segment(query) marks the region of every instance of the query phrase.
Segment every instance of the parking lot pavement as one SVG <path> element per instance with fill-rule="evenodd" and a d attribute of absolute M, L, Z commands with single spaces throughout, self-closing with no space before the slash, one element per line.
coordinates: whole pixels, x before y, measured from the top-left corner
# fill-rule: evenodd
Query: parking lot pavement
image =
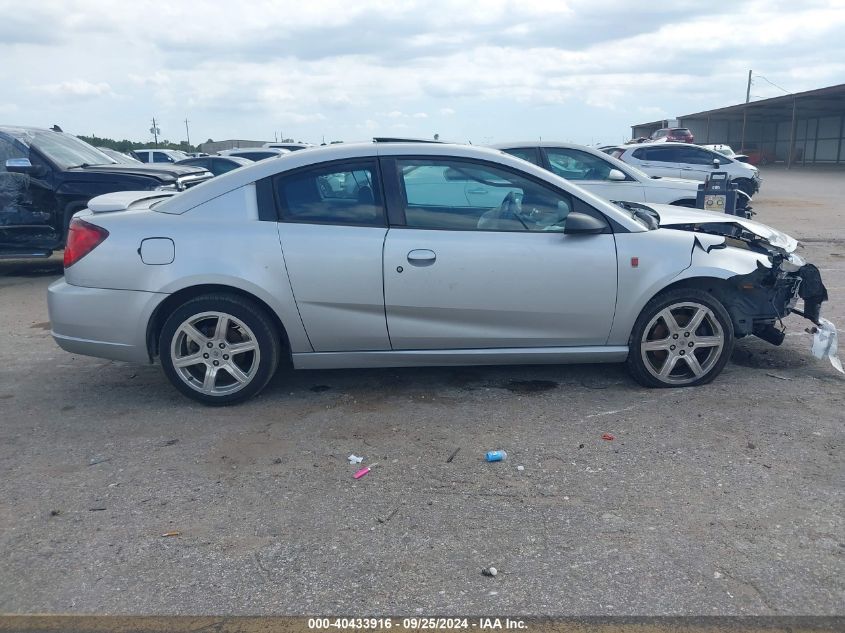
<path fill-rule="evenodd" d="M 845 377 L 810 356 L 804 320 L 790 316 L 786 341 L 779 349 L 755 339 L 739 340 L 733 361 L 711 386 L 679 390 L 646 390 L 635 385 L 620 366 L 509 367 L 297 372 L 283 370 L 260 398 L 234 408 L 210 409 L 185 400 L 169 386 L 159 368 L 110 362 L 66 354 L 50 340 L 44 289 L 62 270 L 57 261 L 0 264 L 0 611 L 135 614 L 731 614 L 841 614 L 845 603 L 843 417 Z M 768 169 L 755 204 L 759 219 L 806 240 L 805 256 L 820 267 L 832 297 L 822 314 L 845 327 L 845 178 L 839 175 Z M 381 464 L 357 482 L 346 458 L 351 452 Z M 491 448 L 508 451 L 506 462 L 484 463 L 482 454 Z M 479 573 L 488 564 L 500 570 L 494 579 Z"/>

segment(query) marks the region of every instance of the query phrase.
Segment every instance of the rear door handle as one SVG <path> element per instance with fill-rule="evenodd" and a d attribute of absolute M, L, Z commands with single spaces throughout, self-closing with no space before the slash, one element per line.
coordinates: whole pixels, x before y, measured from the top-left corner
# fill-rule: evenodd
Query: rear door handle
<path fill-rule="evenodd" d="M 420 267 L 429 266 L 436 262 L 436 253 L 428 249 L 416 249 L 409 252 L 407 256 L 407 261 L 412 265 Z"/>

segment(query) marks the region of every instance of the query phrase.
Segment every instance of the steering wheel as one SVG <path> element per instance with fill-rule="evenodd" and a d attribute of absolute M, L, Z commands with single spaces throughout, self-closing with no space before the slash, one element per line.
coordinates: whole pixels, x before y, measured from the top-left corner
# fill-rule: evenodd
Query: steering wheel
<path fill-rule="evenodd" d="M 527 225 L 522 218 L 522 206 L 521 201 L 512 191 L 507 194 L 500 206 L 500 211 L 498 215 L 500 220 L 509 219 L 516 219 L 523 227 L 527 232 L 529 229 Z"/>

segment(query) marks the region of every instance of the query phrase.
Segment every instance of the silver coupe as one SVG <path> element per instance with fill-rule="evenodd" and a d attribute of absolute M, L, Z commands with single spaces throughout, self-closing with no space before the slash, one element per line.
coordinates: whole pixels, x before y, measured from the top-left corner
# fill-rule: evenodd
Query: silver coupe
<path fill-rule="evenodd" d="M 665 205 L 609 202 L 537 166 L 499 151 L 459 145 L 398 142 L 338 145 L 298 152 L 238 169 L 183 192 L 121 192 L 95 198 L 72 220 L 65 256 L 65 276 L 49 287 L 49 308 L 54 340 L 70 352 L 124 361 L 159 362 L 173 385 L 186 395 L 207 404 L 229 404 L 249 398 L 264 388 L 283 359 L 302 369 L 325 368 L 548 363 L 625 362 L 636 382 L 653 387 L 693 386 L 713 381 L 727 363 L 736 338 L 752 334 L 778 345 L 785 334 L 776 324 L 792 311 L 817 322 L 826 293 L 817 269 L 796 255 L 797 241 L 765 225 L 735 217 Z"/>

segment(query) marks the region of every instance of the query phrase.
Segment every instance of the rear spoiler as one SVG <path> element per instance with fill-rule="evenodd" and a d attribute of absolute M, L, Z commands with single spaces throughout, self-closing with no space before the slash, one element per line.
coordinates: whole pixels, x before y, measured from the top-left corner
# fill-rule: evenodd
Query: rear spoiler
<path fill-rule="evenodd" d="M 88 209 L 95 213 L 100 213 L 120 211 L 125 211 L 134 203 L 139 201 L 170 197 L 176 192 L 154 191 L 123 191 L 110 193 L 98 196 L 92 199 L 88 203 Z"/>

